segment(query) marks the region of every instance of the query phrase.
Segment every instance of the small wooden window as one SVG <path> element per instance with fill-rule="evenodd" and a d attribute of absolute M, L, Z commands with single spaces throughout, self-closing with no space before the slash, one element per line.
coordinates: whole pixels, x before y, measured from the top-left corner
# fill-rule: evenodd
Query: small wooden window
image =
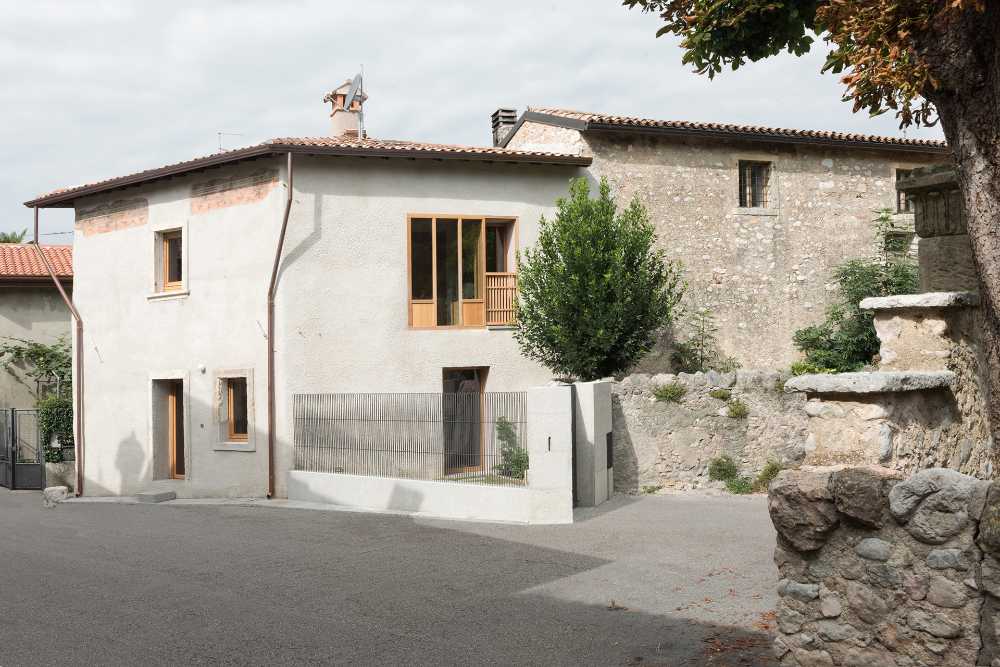
<path fill-rule="evenodd" d="M 243 377 L 226 378 L 228 415 L 228 439 L 231 441 L 246 442 L 248 437 L 247 379 Z"/>
<path fill-rule="evenodd" d="M 174 291 L 183 289 L 182 231 L 176 231 L 162 233 L 162 251 L 161 258 L 163 271 L 162 280 L 162 291 Z"/>
<path fill-rule="evenodd" d="M 769 206 L 771 163 L 755 161 L 739 161 L 739 206 L 743 208 L 765 208 Z"/>
<path fill-rule="evenodd" d="M 909 213 L 913 211 L 912 198 L 908 196 L 905 192 L 897 190 L 897 213 Z M 913 171 L 912 169 L 896 169 L 896 182 L 908 178 L 912 175 Z"/>

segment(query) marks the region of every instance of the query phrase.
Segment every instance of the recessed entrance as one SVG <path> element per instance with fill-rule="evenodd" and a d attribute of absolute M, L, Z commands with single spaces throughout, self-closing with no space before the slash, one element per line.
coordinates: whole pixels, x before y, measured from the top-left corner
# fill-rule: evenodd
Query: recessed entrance
<path fill-rule="evenodd" d="M 443 405 L 445 468 L 446 474 L 482 471 L 484 455 L 483 448 L 483 392 L 488 368 L 456 368 L 443 370 Z"/>
<path fill-rule="evenodd" d="M 154 479 L 184 479 L 186 474 L 183 381 L 179 379 L 153 380 L 153 413 Z"/>

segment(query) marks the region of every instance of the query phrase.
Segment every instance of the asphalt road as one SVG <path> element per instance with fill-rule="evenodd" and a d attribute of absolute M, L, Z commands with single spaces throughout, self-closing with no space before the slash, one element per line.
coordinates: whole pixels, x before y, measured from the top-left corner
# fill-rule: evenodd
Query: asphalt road
<path fill-rule="evenodd" d="M 666 496 L 617 498 L 596 511 L 580 511 L 573 526 L 542 527 L 444 522 L 395 516 L 294 509 L 167 503 L 156 506 L 76 502 L 43 510 L 39 493 L 0 491 L 0 665 L 144 665 L 329 664 L 362 665 L 772 665 L 768 611 L 774 609 L 776 574 L 771 558 L 774 538 L 763 498 Z"/>

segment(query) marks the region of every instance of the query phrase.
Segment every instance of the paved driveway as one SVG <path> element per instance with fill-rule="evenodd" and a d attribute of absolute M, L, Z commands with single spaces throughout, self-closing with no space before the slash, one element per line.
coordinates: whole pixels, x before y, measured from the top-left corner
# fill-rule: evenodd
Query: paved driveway
<path fill-rule="evenodd" d="M 771 665 L 768 611 L 774 608 L 776 573 L 770 558 L 774 539 L 763 498 L 663 496 L 615 499 L 597 511 L 580 511 L 573 526 L 544 527 L 459 523 L 345 512 L 172 503 L 153 506 L 76 502 L 45 511 L 37 493 L 0 491 L 0 665 L 368 664 L 377 665 Z"/>

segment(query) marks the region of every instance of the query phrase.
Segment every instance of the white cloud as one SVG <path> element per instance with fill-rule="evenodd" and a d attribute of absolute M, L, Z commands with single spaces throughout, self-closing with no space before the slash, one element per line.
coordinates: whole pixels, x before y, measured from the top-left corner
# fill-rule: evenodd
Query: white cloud
<path fill-rule="evenodd" d="M 648 117 L 731 122 L 899 135 L 891 114 L 874 119 L 852 113 L 835 76 L 818 74 L 825 54 L 822 46 L 804 58 L 780 56 L 710 80 L 682 67 L 675 39 L 654 37 L 658 18 L 626 10 L 613 0 L 568 3 L 510 0 L 500 5 L 439 0 L 401 3 L 382 0 L 271 2 L 30 2 L 0 0 L 0 109 L 0 157 L 5 170 L 0 183 L 0 231 L 28 226 L 30 214 L 20 203 L 44 191 L 105 178 L 213 152 L 220 129 L 243 134 L 228 142 L 251 143 L 275 136 L 324 134 L 329 119 L 321 96 L 365 65 L 368 127 L 374 136 L 485 145 L 489 140 L 489 115 L 497 106 L 556 106 Z M 64 231 L 71 227 L 69 213 L 43 212 L 47 230 Z M 910 136 L 941 136 L 934 130 L 909 131 Z"/>

